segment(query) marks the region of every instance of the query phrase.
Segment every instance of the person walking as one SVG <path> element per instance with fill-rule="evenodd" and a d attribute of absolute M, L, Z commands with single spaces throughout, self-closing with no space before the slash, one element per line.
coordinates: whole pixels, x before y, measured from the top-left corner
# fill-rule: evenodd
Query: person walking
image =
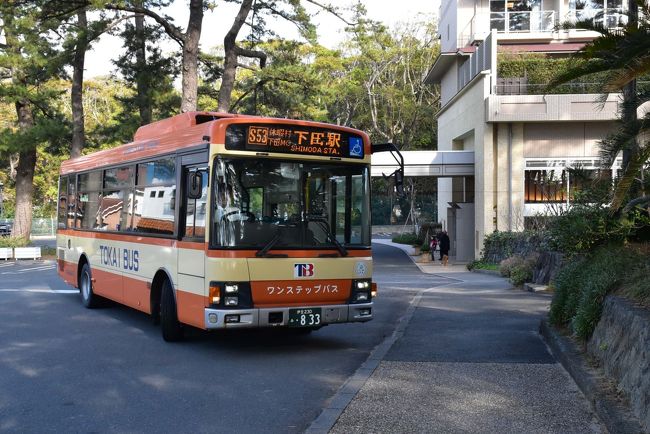
<path fill-rule="evenodd" d="M 432 261 L 435 262 L 435 252 L 437 249 L 438 244 L 438 240 L 437 236 L 432 236 L 431 238 L 429 248 L 430 246 L 430 252 Z"/>
<path fill-rule="evenodd" d="M 448 235 L 446 231 L 442 231 L 439 236 L 440 256 L 443 266 L 448 266 L 448 258 L 450 247 L 450 240 Z"/>

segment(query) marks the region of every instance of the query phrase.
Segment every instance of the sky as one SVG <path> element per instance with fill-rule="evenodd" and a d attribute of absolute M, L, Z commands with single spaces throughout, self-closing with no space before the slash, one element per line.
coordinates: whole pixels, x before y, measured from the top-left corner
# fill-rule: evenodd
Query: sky
<path fill-rule="evenodd" d="M 431 17 L 438 12 L 439 0 L 371 0 L 362 1 L 368 10 L 368 18 L 385 23 L 388 27 L 393 27 L 399 23 L 417 20 L 420 13 Z M 202 51 L 208 51 L 213 47 L 222 45 L 224 37 L 230 27 L 239 7 L 239 4 L 219 2 L 217 7 L 212 11 L 207 11 L 204 16 L 200 42 Z M 108 35 L 104 35 L 92 48 L 87 54 L 85 78 L 109 75 L 115 69 L 111 61 L 118 56 L 122 49 L 120 38 Z M 332 49 L 344 39 L 344 23 L 326 12 L 320 12 L 312 19 L 316 25 L 320 43 Z M 189 14 L 186 0 L 177 0 L 163 12 L 174 18 L 175 22 L 184 28 L 187 22 Z M 279 21 L 271 26 L 278 35 L 285 38 L 298 38 L 297 31 L 285 21 Z M 170 41 L 161 42 L 162 51 L 171 52 L 179 49 L 177 43 Z M 329 0 L 330 4 L 342 8 L 346 8 L 353 4 L 354 0 Z M 247 33 L 245 26 L 240 33 L 240 39 Z M 317 12 L 316 8 L 309 8 L 310 11 Z"/>

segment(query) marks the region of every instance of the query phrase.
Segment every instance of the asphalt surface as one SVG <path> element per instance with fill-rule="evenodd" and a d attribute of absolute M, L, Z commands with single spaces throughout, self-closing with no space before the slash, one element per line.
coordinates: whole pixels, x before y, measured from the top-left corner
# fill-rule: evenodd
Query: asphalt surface
<path fill-rule="evenodd" d="M 511 289 L 503 279 L 469 273 L 438 275 L 421 273 L 406 255 L 392 247 L 374 245 L 375 277 L 381 294 L 375 301 L 375 319 L 369 323 L 328 326 L 306 337 L 280 331 L 247 331 L 223 333 L 191 332 L 183 344 L 165 343 L 147 315 L 116 304 L 92 311 L 82 307 L 77 293 L 58 279 L 53 262 L 0 262 L 0 432 L 75 433 L 187 432 L 290 433 L 305 431 L 324 410 L 335 406 L 337 394 L 375 349 L 387 344 L 400 321 L 403 332 L 343 411 L 330 432 L 337 433 L 457 432 L 568 433 L 599 432 L 603 430 L 572 380 L 550 355 L 536 332 L 540 318 L 546 313 L 549 298 Z M 416 308 L 408 306 L 414 298 L 419 301 Z"/>
<path fill-rule="evenodd" d="M 485 433 L 597 433 L 605 430 L 593 413 L 588 403 L 566 371 L 551 356 L 538 333 L 540 318 L 547 313 L 549 297 L 513 289 L 504 279 L 471 273 L 454 273 L 455 283 L 440 285 L 424 291 L 403 335 L 394 345 L 342 414 L 330 433 L 400 433 L 404 432 Z"/>
<path fill-rule="evenodd" d="M 90 311 L 82 307 L 78 294 L 57 277 L 54 262 L 0 262 L 0 432 L 98 432 L 233 432 L 244 433 L 275 432 L 302 432 L 315 419 L 337 390 L 368 356 L 371 350 L 393 331 L 395 323 L 403 314 L 416 288 L 446 283 L 448 279 L 433 276 L 423 279 L 407 257 L 389 247 L 375 246 L 377 278 L 381 295 L 375 301 L 375 319 L 367 323 L 328 326 L 308 336 L 301 336 L 283 331 L 247 331 L 223 333 L 191 332 L 186 342 L 175 344 L 165 343 L 147 315 L 116 304 Z"/>

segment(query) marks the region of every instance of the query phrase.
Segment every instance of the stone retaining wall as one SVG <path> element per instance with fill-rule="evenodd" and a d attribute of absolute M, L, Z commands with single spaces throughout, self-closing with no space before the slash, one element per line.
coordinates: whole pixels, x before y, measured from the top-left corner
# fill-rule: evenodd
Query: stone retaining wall
<path fill-rule="evenodd" d="M 635 306 L 623 298 L 612 296 L 608 296 L 605 301 L 602 316 L 594 332 L 587 345 L 587 351 L 600 362 L 607 375 L 615 381 L 618 387 L 629 399 L 632 411 L 640 420 L 641 424 L 646 432 L 650 432 L 650 311 Z"/>

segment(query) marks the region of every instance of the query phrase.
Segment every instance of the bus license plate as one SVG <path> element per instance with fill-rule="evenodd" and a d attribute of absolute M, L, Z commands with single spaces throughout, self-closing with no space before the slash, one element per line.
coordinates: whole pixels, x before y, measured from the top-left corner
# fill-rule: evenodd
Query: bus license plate
<path fill-rule="evenodd" d="M 302 308 L 298 309 L 289 309 L 289 316 L 288 327 L 311 327 L 320 325 L 322 320 L 322 315 L 321 308 Z"/>

